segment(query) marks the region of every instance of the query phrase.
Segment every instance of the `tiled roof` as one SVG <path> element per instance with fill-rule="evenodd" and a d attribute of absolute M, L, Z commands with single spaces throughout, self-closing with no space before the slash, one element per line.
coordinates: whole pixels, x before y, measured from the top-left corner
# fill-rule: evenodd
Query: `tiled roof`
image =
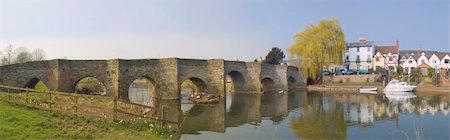
<path fill-rule="evenodd" d="M 447 53 L 450 57 L 450 53 L 448 52 L 429 51 L 417 50 L 400 50 L 399 53 L 400 57 L 404 56 L 409 57 L 409 56 L 413 56 L 414 59 L 416 59 L 420 58 L 421 54 L 424 53 L 425 53 L 425 56 L 428 60 L 433 54 L 437 54 L 435 55 L 440 59 L 442 59 Z M 413 53 L 415 55 L 410 55 Z"/>
<path fill-rule="evenodd" d="M 346 46 L 349 47 L 369 47 L 375 44 L 374 41 L 364 41 L 360 42 L 356 42 L 346 43 Z"/>
<path fill-rule="evenodd" d="M 376 51 L 381 53 L 384 54 L 389 54 L 387 53 L 395 54 L 399 53 L 399 47 L 397 46 L 377 46 L 376 49 Z"/>

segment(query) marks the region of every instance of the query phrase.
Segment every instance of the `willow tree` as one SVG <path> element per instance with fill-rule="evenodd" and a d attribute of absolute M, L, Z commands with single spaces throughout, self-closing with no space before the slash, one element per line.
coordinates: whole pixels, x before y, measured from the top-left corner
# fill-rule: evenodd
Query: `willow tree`
<path fill-rule="evenodd" d="M 301 32 L 295 34 L 294 39 L 294 43 L 288 48 L 291 58 L 297 57 L 301 59 L 300 66 L 303 66 L 303 70 L 304 74 L 309 76 L 313 78 L 317 78 L 321 76 L 322 70 L 324 66 L 330 66 L 331 64 L 342 65 L 343 61 L 343 54 L 345 50 L 345 37 L 339 21 L 335 18 L 321 20 L 317 25 L 310 24 Z"/>

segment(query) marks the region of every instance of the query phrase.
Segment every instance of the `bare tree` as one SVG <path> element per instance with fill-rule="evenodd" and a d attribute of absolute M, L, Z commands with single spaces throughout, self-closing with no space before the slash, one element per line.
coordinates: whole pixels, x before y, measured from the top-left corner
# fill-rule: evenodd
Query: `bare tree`
<path fill-rule="evenodd" d="M 1 59 L 2 66 L 3 65 L 7 65 L 12 64 L 15 56 L 14 46 L 12 45 L 8 45 L 10 46 L 6 46 L 4 49 L 4 54 Z"/>
<path fill-rule="evenodd" d="M 16 52 L 17 52 L 17 55 L 15 59 L 14 63 L 23 63 L 27 62 L 32 61 L 32 56 L 29 51 L 28 48 L 24 47 L 19 47 L 21 48 L 18 48 Z"/>
<path fill-rule="evenodd" d="M 37 48 L 35 49 L 34 49 L 31 55 L 32 55 L 32 60 L 34 61 L 38 61 L 45 60 L 46 55 L 44 51 L 45 50 L 40 49 L 42 48 Z"/>

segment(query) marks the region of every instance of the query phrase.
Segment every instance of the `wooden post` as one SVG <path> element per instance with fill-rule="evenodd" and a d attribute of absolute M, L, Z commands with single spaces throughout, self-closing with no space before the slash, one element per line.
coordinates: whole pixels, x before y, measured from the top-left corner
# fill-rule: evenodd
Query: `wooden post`
<path fill-rule="evenodd" d="M 115 96 L 113 99 L 113 121 L 116 121 L 117 117 L 117 99 Z"/>
<path fill-rule="evenodd" d="M 52 106 L 51 108 L 52 104 L 52 96 L 50 91 L 49 93 L 49 108 L 51 111 Z"/>
<path fill-rule="evenodd" d="M 78 112 L 78 96 L 75 96 L 75 113 L 77 116 Z"/>

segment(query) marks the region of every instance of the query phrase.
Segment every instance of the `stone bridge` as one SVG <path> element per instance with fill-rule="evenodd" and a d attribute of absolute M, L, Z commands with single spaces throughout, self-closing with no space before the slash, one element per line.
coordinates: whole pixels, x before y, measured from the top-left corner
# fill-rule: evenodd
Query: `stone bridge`
<path fill-rule="evenodd" d="M 5 85 L 19 87 L 33 87 L 40 81 L 46 84 L 49 90 L 67 92 L 74 92 L 78 81 L 86 77 L 94 77 L 101 81 L 105 87 L 107 96 L 116 96 L 123 99 L 128 99 L 128 94 L 129 88 L 135 79 L 145 78 L 152 82 L 155 88 L 153 97 L 164 99 L 180 99 L 181 83 L 186 80 L 191 80 L 198 89 L 209 94 L 217 94 L 224 95 L 226 91 L 226 77 L 229 76 L 236 92 L 253 93 L 258 93 L 264 90 L 274 89 L 286 90 L 289 88 L 296 88 L 304 85 L 304 81 L 302 76 L 299 72 L 298 68 L 284 65 L 278 65 L 262 64 L 255 62 L 227 61 L 222 59 L 199 60 L 193 59 L 167 58 L 165 59 L 146 59 L 126 60 L 122 59 L 102 60 L 67 60 L 61 59 L 42 61 L 29 62 L 21 64 L 6 65 L 0 67 L 0 84 Z"/>

